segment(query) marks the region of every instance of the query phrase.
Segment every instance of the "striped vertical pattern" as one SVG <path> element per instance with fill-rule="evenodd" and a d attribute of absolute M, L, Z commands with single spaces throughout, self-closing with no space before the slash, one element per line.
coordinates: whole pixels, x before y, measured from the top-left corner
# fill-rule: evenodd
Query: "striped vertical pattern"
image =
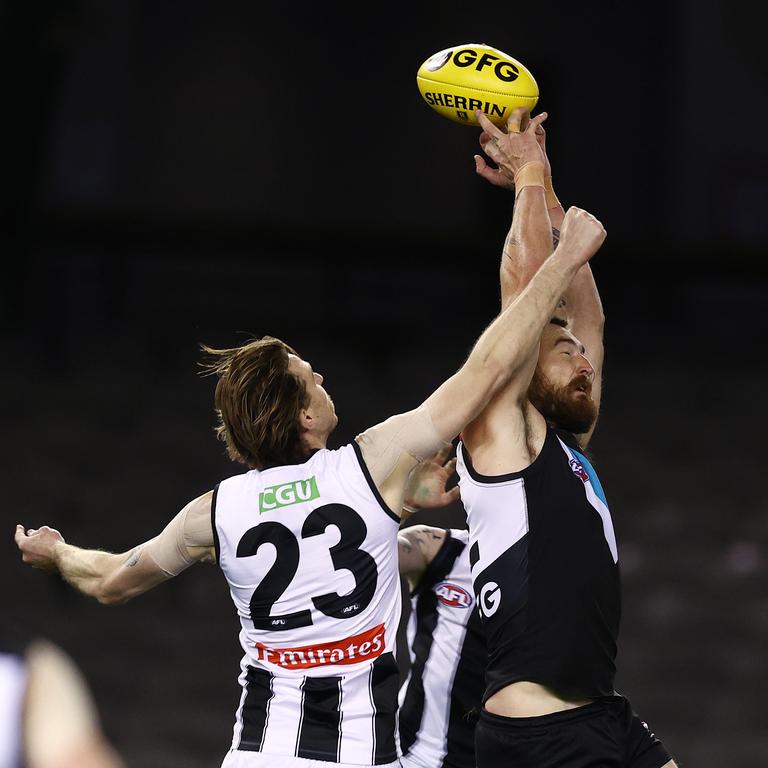
<path fill-rule="evenodd" d="M 246 691 L 241 714 L 242 727 L 239 740 L 238 749 L 246 751 L 261 751 L 267 727 L 269 716 L 269 705 L 273 696 L 273 675 L 267 671 L 248 666 L 246 674 L 245 687 Z"/>
<path fill-rule="evenodd" d="M 316 678 L 306 678 L 303 685 L 302 713 L 297 742 L 296 756 L 302 758 L 338 762 L 341 734 L 341 715 L 340 711 L 341 695 L 341 677 L 318 677 Z"/>
<path fill-rule="evenodd" d="M 397 696 L 399 684 L 399 668 L 392 653 L 387 653 L 379 657 L 372 665 L 370 683 L 371 699 L 374 707 L 373 726 L 374 739 L 373 764 L 378 765 L 392 762 L 398 758 L 395 734 L 397 723 Z"/>
<path fill-rule="evenodd" d="M 439 616 L 438 605 L 438 597 L 432 588 L 450 572 L 465 546 L 462 542 L 449 535 L 423 576 L 414 595 L 418 597 L 415 610 L 416 618 L 415 637 L 411 651 L 413 660 L 407 687 L 400 713 L 400 741 L 402 752 L 407 755 L 417 738 L 420 732 L 425 711 L 425 679 L 436 634 Z"/>
<path fill-rule="evenodd" d="M 411 618 L 421 618 L 409 640 L 412 644 L 412 672 L 416 678 L 409 678 L 405 686 L 399 726 L 404 766 L 433 766 L 437 768 L 474 768 L 474 725 L 471 719 L 480 706 L 485 685 L 483 673 L 487 656 L 485 641 L 476 604 L 472 595 L 469 540 L 468 531 L 449 529 L 444 545 L 429 565 L 413 595 Z"/>

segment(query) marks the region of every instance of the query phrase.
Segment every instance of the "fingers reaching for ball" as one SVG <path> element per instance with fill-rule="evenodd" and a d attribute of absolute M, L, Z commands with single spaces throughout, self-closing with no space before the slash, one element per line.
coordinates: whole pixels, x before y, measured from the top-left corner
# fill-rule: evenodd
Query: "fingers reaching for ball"
<path fill-rule="evenodd" d="M 506 134 L 492 122 L 485 113 L 478 109 L 475 111 L 475 115 L 478 122 L 483 129 L 483 134 L 487 136 L 489 141 L 497 140 L 503 137 Z"/>
<path fill-rule="evenodd" d="M 509 178 L 506 174 L 502 173 L 499 169 L 492 167 L 478 154 L 474 155 L 475 166 L 475 170 L 477 174 L 495 186 L 511 190 L 514 190 L 514 180 Z"/>
<path fill-rule="evenodd" d="M 548 118 L 548 112 L 542 112 L 536 116 L 531 119 L 528 126 L 526 130 L 528 130 L 537 135 L 539 132 L 544 130 L 541 126 L 544 121 Z"/>
<path fill-rule="evenodd" d="M 546 166 L 546 159 L 540 142 L 537 137 L 537 131 L 548 116 L 546 111 L 530 119 L 530 111 L 527 106 L 514 109 L 507 122 L 508 132 L 496 126 L 483 111 L 477 110 L 475 114 L 482 131 L 479 138 L 481 149 L 499 168 L 490 170 L 484 160 L 475 157 L 476 173 L 495 185 L 510 188 L 514 186 L 515 176 L 522 166 L 531 162 L 540 162 Z M 525 124 L 525 130 L 517 130 Z"/>
<path fill-rule="evenodd" d="M 524 106 L 516 108 L 512 111 L 507 121 L 507 131 L 511 133 L 519 133 L 525 131 L 528 126 L 530 119 L 530 111 L 528 107 Z"/>

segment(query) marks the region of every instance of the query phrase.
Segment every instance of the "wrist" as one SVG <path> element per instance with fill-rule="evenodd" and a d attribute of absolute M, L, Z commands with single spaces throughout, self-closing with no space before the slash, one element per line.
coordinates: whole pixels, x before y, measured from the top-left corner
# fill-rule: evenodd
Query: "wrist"
<path fill-rule="evenodd" d="M 61 565 L 67 546 L 64 541 L 54 541 L 49 551 L 49 558 L 54 566 L 58 569 L 61 569 Z"/>
<path fill-rule="evenodd" d="M 572 245 L 561 241 L 549 259 L 555 261 L 557 271 L 566 275 L 570 286 L 570 283 L 581 268 L 583 261 L 581 250 Z"/>
<path fill-rule="evenodd" d="M 515 191 L 516 197 L 525 187 L 532 186 L 540 187 L 546 191 L 545 171 L 543 162 L 535 160 L 526 162 L 519 168 L 514 177 Z"/>
<path fill-rule="evenodd" d="M 545 175 L 544 182 L 545 196 L 547 204 L 547 208 L 550 210 L 554 209 L 561 208 L 561 204 L 554 191 L 552 179 L 552 175 Z"/>
<path fill-rule="evenodd" d="M 402 510 L 409 515 L 415 514 L 420 508 L 410 500 L 403 501 L 401 505 Z"/>

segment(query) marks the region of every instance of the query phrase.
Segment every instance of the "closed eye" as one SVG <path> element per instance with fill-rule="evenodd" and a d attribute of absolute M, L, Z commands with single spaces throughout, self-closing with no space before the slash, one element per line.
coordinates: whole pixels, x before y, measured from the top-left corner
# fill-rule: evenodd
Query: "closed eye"
<path fill-rule="evenodd" d="M 577 343 L 569 337 L 560 337 L 555 343 L 556 348 L 560 345 L 566 345 L 567 349 L 560 350 L 565 354 L 572 355 L 574 351 L 578 351 L 580 354 L 584 354 L 585 350 L 583 346 Z"/>

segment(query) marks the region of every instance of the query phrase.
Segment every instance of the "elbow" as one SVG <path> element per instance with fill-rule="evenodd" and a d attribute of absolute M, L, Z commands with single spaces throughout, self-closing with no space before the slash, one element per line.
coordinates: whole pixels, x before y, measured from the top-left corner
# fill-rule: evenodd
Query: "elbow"
<path fill-rule="evenodd" d="M 105 592 L 99 592 L 96 596 L 99 603 L 103 605 L 111 606 L 124 604 L 129 598 L 126 596 L 115 593 Z"/>
<path fill-rule="evenodd" d="M 113 584 L 111 584 L 106 579 L 99 587 L 94 595 L 100 604 L 110 606 L 121 605 L 127 602 L 131 599 L 132 595 L 125 590 L 118 588 Z"/>

